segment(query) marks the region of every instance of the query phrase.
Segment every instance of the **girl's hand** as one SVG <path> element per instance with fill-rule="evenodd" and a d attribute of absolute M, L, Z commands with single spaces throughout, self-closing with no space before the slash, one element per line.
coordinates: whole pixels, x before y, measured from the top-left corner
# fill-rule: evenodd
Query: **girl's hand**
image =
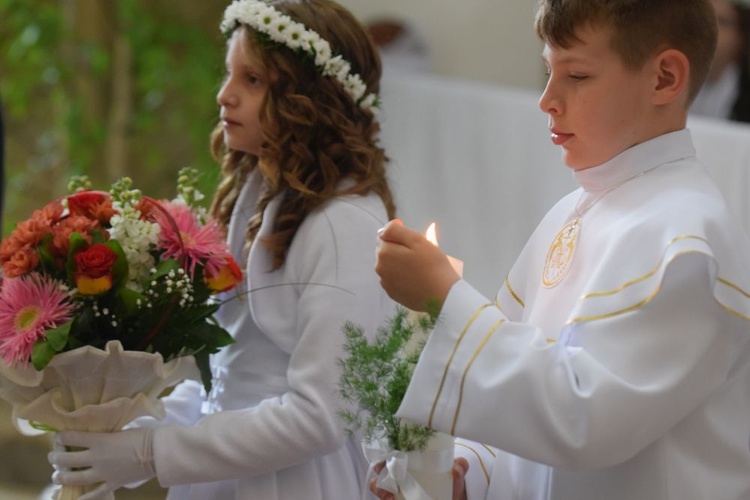
<path fill-rule="evenodd" d="M 467 460 L 463 458 L 455 458 L 452 471 L 454 480 L 453 483 L 453 500 L 467 500 L 467 495 L 465 485 L 465 476 L 468 470 L 469 465 Z M 373 478 L 369 483 L 370 491 L 374 494 L 381 500 L 395 500 L 395 494 L 376 487 L 377 478 Z M 379 475 L 385 464 L 381 462 L 375 466 L 374 471 Z"/>
<path fill-rule="evenodd" d="M 401 221 L 397 219 L 390 222 L 381 230 L 375 270 L 381 278 L 381 285 L 390 297 L 410 310 L 425 311 L 433 304 L 439 309 L 442 305 L 450 289 L 460 278 L 449 262 L 447 256 L 420 233 L 405 227 Z"/>

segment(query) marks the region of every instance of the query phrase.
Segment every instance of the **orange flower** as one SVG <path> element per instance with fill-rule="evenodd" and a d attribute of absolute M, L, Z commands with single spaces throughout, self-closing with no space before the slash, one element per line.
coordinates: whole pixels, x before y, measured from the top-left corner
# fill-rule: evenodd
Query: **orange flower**
<path fill-rule="evenodd" d="M 44 238 L 51 234 L 53 225 L 60 219 L 63 209 L 59 202 L 54 202 L 49 204 L 42 209 L 34 211 L 29 219 L 19 223 L 14 231 L 0 245 L 0 262 L 3 266 L 4 274 L 17 276 L 33 269 L 40 262 L 36 250 Z"/>
<path fill-rule="evenodd" d="M 92 241 L 91 234 L 94 230 L 100 227 L 97 221 L 80 215 L 76 215 L 65 218 L 53 228 L 53 236 L 49 250 L 52 255 L 66 260 L 69 248 L 70 236 L 74 233 L 79 233 L 89 244 Z M 105 230 L 100 233 L 106 237 L 108 234 Z"/>
<path fill-rule="evenodd" d="M 215 293 L 227 291 L 235 287 L 242 279 L 242 272 L 239 266 L 235 260 L 231 255 L 228 255 L 224 265 L 220 267 L 218 271 L 212 276 L 206 276 L 205 280 L 209 288 Z"/>
<path fill-rule="evenodd" d="M 20 248 L 7 259 L 5 259 L 2 267 L 4 277 L 12 278 L 20 276 L 29 272 L 35 268 L 39 262 L 39 255 L 35 249 L 27 247 Z"/>
<path fill-rule="evenodd" d="M 3 263 L 12 257 L 19 249 L 26 247 L 37 247 L 45 237 L 51 233 L 51 227 L 58 221 L 63 209 L 61 205 L 53 203 L 48 205 L 41 210 L 34 211 L 28 220 L 18 223 L 16 228 L 3 243 L 0 252 L 0 259 Z"/>
<path fill-rule="evenodd" d="M 97 295 L 105 292 L 112 288 L 113 280 L 113 274 L 112 270 L 117 258 L 116 254 L 112 249 L 105 245 L 101 244 L 95 244 L 90 246 L 86 249 L 76 253 L 74 257 L 76 266 L 75 277 L 75 283 L 79 293 L 83 295 Z"/>

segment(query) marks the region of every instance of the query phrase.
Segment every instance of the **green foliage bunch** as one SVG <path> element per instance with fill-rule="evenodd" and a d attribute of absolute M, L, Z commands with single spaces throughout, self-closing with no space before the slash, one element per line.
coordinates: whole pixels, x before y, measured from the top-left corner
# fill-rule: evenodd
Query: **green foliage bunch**
<path fill-rule="evenodd" d="M 339 387 L 343 399 L 352 404 L 353 409 L 339 411 L 339 415 L 347 424 L 350 430 L 363 429 L 365 442 L 385 438 L 391 449 L 404 451 L 423 450 L 434 431 L 427 427 L 403 421 L 395 416 L 405 394 L 428 335 L 435 323 L 436 314 L 417 314 L 399 307 L 386 326 L 380 329 L 372 342 L 367 339 L 361 326 L 351 323 L 345 324 L 343 330 L 346 337 L 345 350 L 347 357 L 339 360 L 341 374 Z"/>

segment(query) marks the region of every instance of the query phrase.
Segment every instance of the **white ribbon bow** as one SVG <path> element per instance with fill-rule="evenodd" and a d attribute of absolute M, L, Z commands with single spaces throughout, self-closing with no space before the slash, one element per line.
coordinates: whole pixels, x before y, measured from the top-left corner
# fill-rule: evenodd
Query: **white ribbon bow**
<path fill-rule="evenodd" d="M 437 451 L 417 451 L 407 452 L 391 449 L 386 440 L 382 438 L 363 444 L 364 453 L 370 464 L 366 478 L 369 478 L 374 468 L 378 463 L 385 462 L 385 466 L 378 475 L 376 486 L 395 494 L 401 493 L 406 500 L 432 500 L 432 498 L 412 475 L 409 468 L 411 464 L 411 470 L 430 470 L 437 474 L 449 472 L 453 465 L 453 449 Z M 365 499 L 368 485 L 366 480 L 363 500 Z"/>

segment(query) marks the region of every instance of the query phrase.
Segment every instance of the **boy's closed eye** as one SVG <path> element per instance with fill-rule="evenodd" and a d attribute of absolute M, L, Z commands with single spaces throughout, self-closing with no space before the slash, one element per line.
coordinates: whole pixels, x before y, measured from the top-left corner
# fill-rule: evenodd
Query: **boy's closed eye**
<path fill-rule="evenodd" d="M 589 78 L 589 74 L 579 73 L 571 73 L 567 75 L 569 79 L 576 81 L 581 81 Z M 550 78 L 552 73 L 548 68 L 545 72 L 545 76 L 549 79 Z"/>

